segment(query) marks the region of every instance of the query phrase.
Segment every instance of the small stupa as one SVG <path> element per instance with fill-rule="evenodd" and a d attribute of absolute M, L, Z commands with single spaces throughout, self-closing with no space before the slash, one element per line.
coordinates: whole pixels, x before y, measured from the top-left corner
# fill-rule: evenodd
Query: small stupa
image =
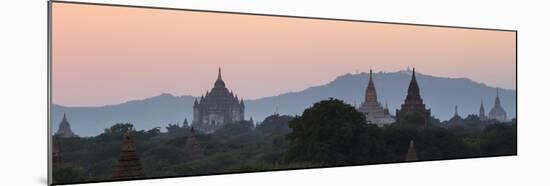
<path fill-rule="evenodd" d="M 406 155 L 405 161 L 418 161 L 418 159 L 416 151 L 414 146 L 414 142 L 412 139 L 409 144 L 409 148 Z"/>
<path fill-rule="evenodd" d="M 200 143 L 198 141 L 196 137 L 196 134 L 193 126 L 190 130 L 190 134 L 187 138 L 186 142 L 184 146 L 184 155 L 188 158 L 186 159 L 193 160 L 199 159 L 203 157 L 204 157 L 204 150 Z"/>
<path fill-rule="evenodd" d="M 132 179 L 144 177 L 140 161 L 137 153 L 136 152 L 136 148 L 131 133 L 132 129 L 124 134 L 123 138 L 122 149 L 116 166 L 112 174 L 112 179 Z"/>

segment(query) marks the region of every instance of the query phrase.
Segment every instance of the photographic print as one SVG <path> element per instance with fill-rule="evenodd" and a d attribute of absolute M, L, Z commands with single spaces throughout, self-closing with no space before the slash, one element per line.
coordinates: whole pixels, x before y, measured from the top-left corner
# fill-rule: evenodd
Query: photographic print
<path fill-rule="evenodd" d="M 49 160 L 50 184 L 64 184 L 285 170 L 473 158 L 517 155 L 517 116 L 516 31 L 506 30 L 379 22 L 161 8 L 52 1 L 49 5 L 49 84 L 50 88 L 49 123 Z"/>

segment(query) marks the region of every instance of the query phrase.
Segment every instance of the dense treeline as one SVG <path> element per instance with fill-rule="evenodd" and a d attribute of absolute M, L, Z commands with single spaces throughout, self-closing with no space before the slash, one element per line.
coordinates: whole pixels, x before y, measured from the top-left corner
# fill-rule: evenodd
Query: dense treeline
<path fill-rule="evenodd" d="M 161 177 L 251 171 L 286 169 L 311 167 L 403 162 L 408 149 L 410 140 L 414 140 L 419 160 L 430 160 L 477 157 L 507 155 L 515 155 L 517 150 L 516 122 L 500 123 L 496 121 L 482 121 L 476 116 L 468 116 L 459 124 L 438 121 L 433 117 L 430 126 L 426 128 L 418 127 L 418 116 L 409 115 L 404 122 L 380 127 L 366 122 L 364 116 L 349 105 L 337 99 L 330 99 L 319 102 L 308 108 L 299 116 L 285 116 L 274 114 L 255 126 L 250 120 L 229 124 L 212 134 L 193 134 L 205 152 L 198 158 L 188 155 L 185 145 L 191 134 L 189 125 L 167 125 L 165 133 L 159 128 L 132 132 L 144 173 L 148 177 Z M 132 129 L 132 124 L 119 122 L 95 137 L 77 138 L 56 138 L 60 148 L 62 164 L 54 166 L 54 178 L 57 183 L 109 180 L 121 149 L 122 135 Z"/>

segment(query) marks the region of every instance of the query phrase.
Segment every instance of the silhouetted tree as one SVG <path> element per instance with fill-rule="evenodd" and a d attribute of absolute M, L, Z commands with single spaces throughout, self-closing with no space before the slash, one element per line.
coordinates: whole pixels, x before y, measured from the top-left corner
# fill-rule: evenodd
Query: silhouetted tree
<path fill-rule="evenodd" d="M 366 133 L 367 127 L 366 120 L 363 114 L 357 111 L 353 106 L 346 104 L 340 100 L 331 98 L 317 103 L 305 110 L 302 115 L 296 117 L 290 121 L 289 126 L 293 131 L 288 135 L 289 143 L 289 147 L 287 161 L 303 161 L 320 163 L 324 165 L 334 165 L 351 164 L 360 162 L 365 154 L 363 149 L 365 144 L 361 141 L 369 138 L 362 135 Z"/>
<path fill-rule="evenodd" d="M 111 134 L 122 135 L 128 131 L 132 130 L 133 128 L 133 124 L 129 123 L 117 123 L 109 128 L 105 129 L 104 133 L 109 134 Z"/>

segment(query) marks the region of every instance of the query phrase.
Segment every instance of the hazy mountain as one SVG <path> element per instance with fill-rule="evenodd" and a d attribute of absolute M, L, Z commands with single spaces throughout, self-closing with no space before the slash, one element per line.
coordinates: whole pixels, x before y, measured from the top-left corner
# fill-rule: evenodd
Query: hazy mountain
<path fill-rule="evenodd" d="M 131 122 L 139 129 L 149 129 L 155 127 L 163 127 L 170 123 L 182 123 L 186 117 L 191 123 L 192 117 L 192 106 L 195 98 L 191 96 L 175 96 L 168 94 L 162 94 L 158 96 L 142 100 L 137 100 L 115 105 L 99 107 L 65 107 L 57 105 L 53 105 L 53 112 L 54 130 L 57 130 L 64 111 L 65 112 L 74 132 L 82 136 L 97 135 L 106 128 L 117 122 Z M 307 88 L 303 91 L 286 93 L 281 95 L 252 100 L 245 100 L 245 116 L 247 120 L 250 116 L 256 121 L 260 121 L 277 111 L 281 114 L 288 114 L 292 115 L 299 114 L 313 103 L 329 97 L 341 99 L 353 105 L 362 103 L 368 79 L 368 73 L 360 74 L 348 74 L 337 77 L 335 80 L 324 85 Z M 485 112 L 488 114 L 493 105 L 496 92 L 495 88 L 463 78 L 446 78 L 424 75 L 417 73 L 417 78 L 424 102 L 432 111 L 432 115 L 443 120 L 449 119 L 454 112 L 454 105 L 457 104 L 461 116 L 478 113 L 481 99 L 484 99 Z M 410 79 L 410 72 L 402 71 L 389 73 L 374 73 L 374 79 L 379 101 L 383 104 L 387 101 L 391 113 L 395 115 L 395 110 L 403 103 Z M 515 90 L 500 89 L 500 96 L 502 105 L 510 118 L 514 118 L 516 114 L 516 97 Z"/>
<path fill-rule="evenodd" d="M 192 105 L 195 98 L 191 96 L 175 96 L 168 94 L 162 94 L 158 96 L 141 100 L 137 100 L 126 102 L 121 104 L 98 107 L 66 107 L 54 104 L 52 107 L 54 126 L 54 131 L 57 131 L 61 119 L 64 112 L 67 114 L 67 119 L 71 125 L 72 130 L 77 134 L 81 136 L 91 136 L 99 134 L 105 129 L 116 123 L 128 122 L 133 123 L 137 129 L 150 129 L 156 127 L 160 127 L 164 128 L 169 123 L 182 123 L 186 117 L 190 122 L 192 119 Z"/>

